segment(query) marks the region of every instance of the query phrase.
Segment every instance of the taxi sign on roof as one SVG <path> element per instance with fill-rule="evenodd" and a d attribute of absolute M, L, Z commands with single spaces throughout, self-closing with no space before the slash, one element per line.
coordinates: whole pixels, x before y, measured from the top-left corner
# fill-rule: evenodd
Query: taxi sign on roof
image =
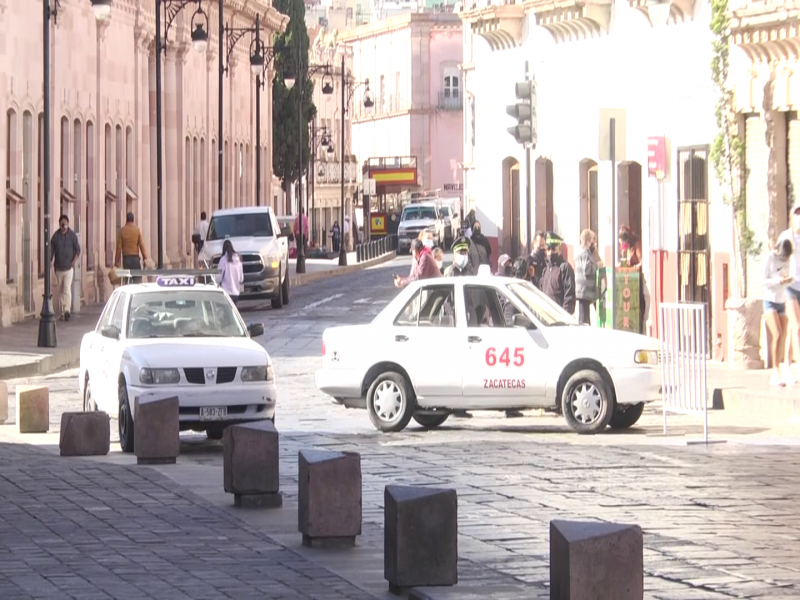
<path fill-rule="evenodd" d="M 162 287 L 179 287 L 194 286 L 196 283 L 196 278 L 193 276 L 159 276 L 156 280 L 157 284 Z"/>

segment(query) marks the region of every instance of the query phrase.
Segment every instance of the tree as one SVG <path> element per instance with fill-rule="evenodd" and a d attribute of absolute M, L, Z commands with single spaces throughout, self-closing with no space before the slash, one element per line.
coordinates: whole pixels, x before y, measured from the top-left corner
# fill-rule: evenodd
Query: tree
<path fill-rule="evenodd" d="M 274 42 L 274 63 L 276 75 L 272 85 L 273 99 L 273 171 L 281 181 L 282 187 L 286 193 L 305 171 L 310 159 L 310 147 L 308 125 L 317 112 L 313 102 L 313 81 L 307 76 L 308 66 L 309 38 L 305 23 L 305 9 L 304 0 L 274 0 L 273 7 L 290 18 L 285 31 L 276 35 Z M 301 82 L 305 82 L 303 93 L 303 123 L 300 139 L 298 139 L 298 95 L 301 90 Z M 284 79 L 288 76 L 293 76 L 297 82 L 291 90 L 285 88 Z M 302 153 L 302 170 L 298 162 L 298 153 Z M 300 53 L 298 58 L 298 42 L 300 46 Z"/>

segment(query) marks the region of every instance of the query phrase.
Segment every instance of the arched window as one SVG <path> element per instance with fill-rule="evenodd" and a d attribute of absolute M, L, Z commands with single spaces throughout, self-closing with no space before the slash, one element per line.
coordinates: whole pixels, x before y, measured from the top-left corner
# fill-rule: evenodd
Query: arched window
<path fill-rule="evenodd" d="M 598 217 L 599 213 L 598 202 L 598 169 L 597 162 L 592 159 L 588 158 L 582 160 L 579 164 L 579 198 L 580 230 L 591 229 L 595 234 L 599 236 L 599 222 Z"/>
<path fill-rule="evenodd" d="M 553 163 L 550 159 L 543 157 L 538 157 L 535 162 L 535 188 L 534 193 L 535 215 L 534 222 L 537 229 L 548 231 L 554 230 L 554 218 L 553 189 L 554 185 L 553 176 Z"/>
<path fill-rule="evenodd" d="M 18 250 L 22 232 L 22 211 L 24 204 L 24 198 L 20 192 L 21 186 L 19 174 L 18 125 L 18 115 L 13 109 L 7 111 L 6 162 L 6 183 L 5 206 L 6 219 L 5 236 L 5 274 L 7 283 L 16 282 L 17 276 Z"/>
<path fill-rule="evenodd" d="M 199 159 L 200 181 L 200 199 L 199 199 L 201 211 L 204 211 L 208 210 L 207 197 L 208 199 L 207 192 L 208 185 L 207 176 L 207 167 L 208 157 L 206 151 L 206 139 L 201 137 L 200 142 Z"/>
<path fill-rule="evenodd" d="M 73 131 L 72 148 L 72 194 L 74 198 L 74 202 L 72 223 L 72 228 L 81 235 L 84 232 L 82 210 L 82 204 L 84 196 L 83 189 L 83 176 L 84 170 L 83 163 L 84 159 L 83 146 L 83 128 L 80 119 L 74 119 L 72 127 Z"/>
<path fill-rule="evenodd" d="M 213 206 L 215 209 L 218 205 L 218 163 L 217 140 L 212 138 L 211 143 L 211 157 L 212 187 L 210 196 L 212 200 Z"/>
<path fill-rule="evenodd" d="M 134 137 L 132 128 L 128 126 L 125 132 L 125 184 L 126 212 L 132 212 L 137 213 L 138 203 L 138 196 L 136 190 L 137 187 L 136 182 L 136 154 L 134 142 Z"/>
<path fill-rule="evenodd" d="M 104 207 L 103 205 L 104 213 L 103 223 L 104 229 L 104 237 L 105 267 L 111 267 L 113 263 L 114 243 L 114 234 L 113 230 L 114 222 L 114 215 L 117 197 L 114 192 L 116 185 L 114 174 L 114 157 L 113 134 L 111 124 L 106 124 L 104 135 Z"/>
<path fill-rule="evenodd" d="M 184 187 L 185 211 L 192 214 L 186 216 L 190 221 L 195 218 L 194 212 L 192 204 L 193 200 L 193 193 L 192 155 L 193 157 L 191 138 L 187 136 L 185 139 L 184 160 Z M 179 244 L 183 247 L 183 241 Z"/>
<path fill-rule="evenodd" d="M 125 218 L 128 211 L 128 204 L 126 196 L 125 165 L 125 156 L 124 135 L 122 127 L 118 125 L 115 129 L 115 141 L 114 182 L 117 200 L 116 205 L 116 210 L 112 215 L 113 222 L 111 231 L 112 249 L 116 251 L 116 235 L 118 230 L 125 222 Z"/>
<path fill-rule="evenodd" d="M 193 177 L 192 200 L 191 206 L 192 212 L 190 223 L 195 220 L 199 220 L 199 213 L 201 212 L 200 181 L 200 155 L 199 140 L 195 137 L 193 140 L 192 149 Z"/>
<path fill-rule="evenodd" d="M 72 191 L 73 187 L 70 165 L 71 152 L 70 141 L 70 125 L 68 117 L 62 117 L 60 124 L 60 153 L 59 186 L 59 194 L 60 198 L 59 215 L 63 214 L 67 214 L 71 221 L 74 221 L 73 208 L 75 201 L 75 197 Z"/>
<path fill-rule="evenodd" d="M 96 165 L 95 138 L 94 125 L 91 121 L 87 121 L 86 128 L 86 169 L 87 175 L 85 203 L 85 226 L 86 234 L 85 238 L 86 242 L 84 250 L 86 255 L 87 271 L 92 271 L 95 266 L 95 257 L 94 259 L 96 229 L 94 219 L 96 198 L 93 197 L 94 189 L 92 185 L 94 183 L 96 174 Z"/>
<path fill-rule="evenodd" d="M 232 206 L 231 200 L 226 198 L 226 196 L 229 192 L 230 188 L 229 185 L 231 180 L 230 173 L 230 166 L 229 143 L 225 139 L 223 149 L 223 166 L 224 170 L 223 175 L 223 197 L 221 200 L 223 207 Z"/>
<path fill-rule="evenodd" d="M 458 98 L 461 96 L 460 85 L 460 80 L 457 67 L 446 68 L 444 73 L 443 88 L 444 98 Z"/>

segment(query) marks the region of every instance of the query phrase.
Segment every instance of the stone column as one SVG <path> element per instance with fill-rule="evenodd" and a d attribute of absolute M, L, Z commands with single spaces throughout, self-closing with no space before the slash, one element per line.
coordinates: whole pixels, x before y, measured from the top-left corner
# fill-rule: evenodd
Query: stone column
<path fill-rule="evenodd" d="M 136 35 L 136 69 L 137 85 L 134 142 L 136 157 L 136 192 L 139 197 L 139 222 L 148 252 L 148 256 L 152 257 L 154 224 L 153 220 L 150 166 L 151 166 L 150 97 L 150 54 L 152 45 L 154 41 L 153 33 L 142 28 L 137 28 Z"/>
<path fill-rule="evenodd" d="M 165 239 L 164 244 L 165 253 L 164 266 L 174 268 L 179 266 L 181 258 L 179 248 L 180 209 L 178 200 L 181 189 L 180 184 L 180 178 L 183 150 L 180 138 L 177 107 L 177 71 L 178 51 L 172 45 L 166 53 L 163 88 L 164 127 L 163 134 L 164 161 L 165 165 L 162 191 L 164 213 L 163 230 Z"/>
<path fill-rule="evenodd" d="M 89 183 L 91 196 L 87 201 L 91 202 L 93 222 L 86 224 L 86 237 L 91 236 L 96 241 L 93 247 L 95 252 L 94 269 L 94 277 L 95 297 L 98 302 L 104 302 L 109 296 L 111 287 L 107 277 L 105 235 L 104 237 L 106 203 L 105 198 L 105 131 L 106 117 L 105 104 L 103 100 L 103 65 L 105 53 L 104 49 L 110 20 L 106 20 L 96 24 L 97 37 L 96 42 L 96 93 L 94 99 L 94 110 L 95 114 L 94 131 L 95 135 L 93 163 L 91 171 L 93 176 Z M 89 169 L 87 164 L 87 177 Z"/>
<path fill-rule="evenodd" d="M 176 50 L 175 73 L 175 92 L 172 98 L 176 118 L 175 123 L 176 127 L 175 134 L 178 148 L 177 179 L 176 193 L 173 198 L 178 207 L 178 220 L 174 226 L 179 256 L 178 260 L 181 266 L 186 266 L 190 260 L 190 241 L 192 229 L 191 219 L 197 219 L 196 215 L 191 215 L 191 203 L 188 199 L 192 192 L 192 188 L 186 189 L 186 172 L 192 160 L 191 149 L 188 157 L 186 153 L 185 137 L 186 133 L 186 117 L 184 107 L 184 73 L 186 66 L 188 52 L 191 50 L 191 44 L 181 43 Z"/>
<path fill-rule="evenodd" d="M 157 220 L 158 216 L 157 197 L 158 186 L 157 179 L 157 149 L 158 137 L 157 126 L 156 67 L 155 38 L 154 36 L 147 46 L 147 74 L 148 78 L 147 95 L 147 118 L 144 125 L 152 142 L 146 154 L 149 173 L 149 178 L 145 181 L 149 193 L 147 195 L 150 212 L 150 237 L 145 239 L 150 255 L 157 265 Z"/>
<path fill-rule="evenodd" d="M 223 201 L 226 208 L 236 206 L 236 187 L 237 179 L 235 166 L 236 162 L 235 144 L 236 140 L 236 106 L 238 102 L 235 81 L 237 75 L 238 59 L 232 52 L 228 66 L 227 78 L 223 85 L 228 84 L 225 93 L 225 117 L 224 136 L 228 143 L 228 152 L 225 158 L 225 172 L 227 176 L 224 182 L 224 196 Z"/>
<path fill-rule="evenodd" d="M 763 313 L 762 300 L 749 298 L 731 298 L 725 303 L 728 311 L 728 325 L 729 337 L 732 341 L 733 349 L 732 364 L 739 369 L 759 369 L 764 368 L 764 364 L 760 357 L 760 343 L 761 321 Z"/>

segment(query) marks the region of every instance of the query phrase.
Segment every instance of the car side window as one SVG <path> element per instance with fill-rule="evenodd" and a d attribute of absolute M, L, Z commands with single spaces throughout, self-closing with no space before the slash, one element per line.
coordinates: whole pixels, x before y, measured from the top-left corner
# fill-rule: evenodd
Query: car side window
<path fill-rule="evenodd" d="M 112 315 L 114 314 L 114 310 L 122 293 L 117 291 L 113 293 L 111 297 L 104 308 L 97 325 L 95 331 L 99 332 L 110 324 Z"/>
<path fill-rule="evenodd" d="M 502 291 L 496 290 L 497 297 L 501 307 L 506 327 L 513 327 L 513 317 L 518 314 L 522 314 L 520 310 L 515 306 L 506 294 Z"/>
<path fill-rule="evenodd" d="M 110 321 L 109 325 L 117 328 L 121 333 L 123 330 L 123 321 L 126 297 L 122 294 L 120 294 L 119 299 L 116 306 Z"/>
<path fill-rule="evenodd" d="M 455 327 L 455 318 L 454 285 L 442 285 L 419 290 L 409 301 L 402 310 L 395 321 L 395 326 L 446 327 Z"/>
<path fill-rule="evenodd" d="M 464 290 L 465 294 L 464 298 L 467 315 L 467 327 L 506 327 L 506 322 L 496 289 L 492 287 L 476 286 L 465 286 Z"/>

